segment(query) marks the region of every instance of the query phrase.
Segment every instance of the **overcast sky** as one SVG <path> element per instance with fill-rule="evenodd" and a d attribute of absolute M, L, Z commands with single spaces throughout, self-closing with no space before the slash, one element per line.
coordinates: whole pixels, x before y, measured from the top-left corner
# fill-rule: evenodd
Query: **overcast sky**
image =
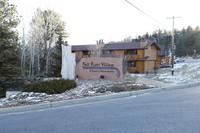
<path fill-rule="evenodd" d="M 17 5 L 17 9 L 19 13 L 22 17 L 22 22 L 28 31 L 30 21 L 35 12 L 37 8 L 41 8 L 42 10 L 51 9 L 58 13 L 63 17 L 61 18 L 66 24 L 66 31 L 71 35 L 67 40 L 70 45 L 91 44 L 96 43 L 96 40 L 103 39 L 105 43 L 112 41 L 118 41 L 122 40 L 126 37 L 130 36 L 134 37 L 145 34 L 147 32 L 151 33 L 156 30 L 161 29 L 172 30 L 172 20 L 166 18 L 171 16 L 182 17 L 175 20 L 175 28 L 182 29 L 183 27 L 186 28 L 190 24 L 194 29 L 196 26 L 200 26 L 200 4 L 199 0 L 128 0 L 133 4 L 152 17 L 157 20 L 155 21 L 151 19 L 139 11 L 129 4 L 124 0 L 10 0 L 10 3 Z"/>

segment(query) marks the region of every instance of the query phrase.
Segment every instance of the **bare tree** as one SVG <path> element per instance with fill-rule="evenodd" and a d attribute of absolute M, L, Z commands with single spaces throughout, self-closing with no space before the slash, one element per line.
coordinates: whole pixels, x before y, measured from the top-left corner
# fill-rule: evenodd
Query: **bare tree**
<path fill-rule="evenodd" d="M 23 33 L 22 40 L 21 53 L 21 76 L 25 76 L 25 69 L 26 55 L 26 48 L 25 44 L 26 46 L 25 41 L 25 37 L 24 26 L 23 28 Z"/>
<path fill-rule="evenodd" d="M 52 48 L 55 44 L 56 40 L 57 41 L 59 33 L 61 33 L 67 35 L 67 34 L 65 31 L 65 26 L 64 22 L 61 21 L 61 18 L 59 14 L 51 10 L 42 11 L 39 8 L 33 17 L 30 25 L 31 27 L 30 31 L 29 32 L 29 47 L 31 59 L 30 64 L 31 72 L 33 73 L 32 77 L 36 71 L 38 73 L 36 74 L 43 73 L 46 75 L 48 74 L 50 62 L 50 57 L 52 52 Z M 34 67 L 38 69 L 35 70 L 33 69 Z M 36 58 L 37 60 L 34 59 Z"/>
<path fill-rule="evenodd" d="M 102 55 L 103 51 L 103 49 L 105 45 L 102 39 L 99 40 L 99 42 L 98 40 L 96 45 L 92 45 L 88 46 L 88 50 L 90 53 L 92 58 L 93 57 L 100 57 Z"/>

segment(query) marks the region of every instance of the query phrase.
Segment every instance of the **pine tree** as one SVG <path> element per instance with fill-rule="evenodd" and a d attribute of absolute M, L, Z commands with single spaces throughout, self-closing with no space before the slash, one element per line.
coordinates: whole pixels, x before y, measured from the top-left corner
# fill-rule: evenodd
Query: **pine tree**
<path fill-rule="evenodd" d="M 19 21 L 19 17 L 17 15 L 16 6 L 9 4 L 8 0 L 1 0 L 0 3 L 0 97 L 5 96 L 5 93 L 7 89 L 12 87 L 12 86 L 16 85 L 16 81 L 14 77 L 19 76 L 20 72 L 20 62 L 18 38 L 18 34 L 17 33 L 14 29 L 18 25 Z"/>
<path fill-rule="evenodd" d="M 62 44 L 64 45 L 68 45 L 66 41 L 65 43 L 63 40 L 63 36 L 60 32 L 58 39 L 58 41 L 57 41 L 55 46 L 54 47 L 54 51 L 52 55 L 53 61 L 51 68 L 52 69 L 51 73 L 52 71 L 52 76 L 59 77 L 61 76 L 61 72 L 62 58 Z"/>
<path fill-rule="evenodd" d="M 20 71 L 19 68 L 19 62 L 20 64 L 19 57 L 19 52 L 18 35 L 16 31 L 13 29 L 18 25 L 19 21 L 19 17 L 17 15 L 16 6 L 15 6 L 11 4 L 6 0 L 2 0 L 4 1 L 0 1 L 0 77 L 12 77 L 18 75 Z"/>

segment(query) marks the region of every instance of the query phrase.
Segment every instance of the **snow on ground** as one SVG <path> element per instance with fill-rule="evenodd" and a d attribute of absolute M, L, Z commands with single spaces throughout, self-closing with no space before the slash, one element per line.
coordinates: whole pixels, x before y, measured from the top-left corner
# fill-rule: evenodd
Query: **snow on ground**
<path fill-rule="evenodd" d="M 44 93 L 22 92 L 18 92 L 6 98 L 0 99 L 0 108 L 15 106 L 23 105 L 27 105 L 39 103 L 52 102 L 56 101 L 72 99 L 85 97 L 88 96 L 95 96 L 108 94 L 118 92 L 125 91 L 129 91 L 142 89 L 146 89 L 154 87 L 160 87 L 170 85 L 184 84 L 200 82 L 200 60 L 196 60 L 189 58 L 187 58 L 185 62 L 175 64 L 174 69 L 175 67 L 174 75 L 171 75 L 171 68 L 165 68 L 159 69 L 157 75 L 151 74 L 148 75 L 144 74 L 131 74 L 125 75 L 125 81 L 123 82 L 116 82 L 100 80 L 96 81 L 77 81 L 77 87 L 61 94 L 58 94 L 48 95 Z"/>
<path fill-rule="evenodd" d="M 18 92 L 5 98 L 1 99 L 0 104 L 0 108 L 15 106 L 23 105 L 27 105 L 39 103 L 51 102 L 63 100 L 78 98 L 86 96 L 94 95 L 98 95 L 100 94 L 95 94 L 90 90 L 95 90 L 91 88 L 95 88 L 94 87 L 98 88 L 98 86 L 103 86 L 107 85 L 108 86 L 115 83 L 108 81 L 100 82 L 96 81 L 77 81 L 77 87 L 61 94 L 58 94 L 48 95 L 44 93 L 23 92 Z M 109 93 L 108 91 L 107 93 Z"/>
<path fill-rule="evenodd" d="M 157 75 L 151 74 L 148 75 L 144 74 L 131 74 L 132 77 L 136 77 L 135 76 L 139 78 L 141 77 L 150 79 L 158 81 L 169 84 L 170 85 L 184 84 L 200 82 L 200 60 L 198 59 L 187 58 L 186 57 L 185 62 L 175 64 L 174 67 L 174 75 L 172 75 L 171 70 L 173 69 L 169 68 L 162 68 L 158 70 Z"/>
<path fill-rule="evenodd" d="M 23 92 L 17 92 L 14 94 L 0 100 L 0 108 L 11 107 L 13 106 L 28 105 L 39 103 L 53 102 L 63 100 L 67 100 L 72 99 L 85 97 L 92 96 L 96 96 L 109 94 L 117 92 L 125 91 L 129 91 L 142 89 L 146 89 L 155 87 L 157 86 L 148 86 L 141 84 L 135 84 L 135 82 L 115 82 L 109 81 L 100 80 L 96 81 L 76 81 L 77 83 L 77 87 L 61 94 L 58 94 L 48 95 L 44 93 Z"/>

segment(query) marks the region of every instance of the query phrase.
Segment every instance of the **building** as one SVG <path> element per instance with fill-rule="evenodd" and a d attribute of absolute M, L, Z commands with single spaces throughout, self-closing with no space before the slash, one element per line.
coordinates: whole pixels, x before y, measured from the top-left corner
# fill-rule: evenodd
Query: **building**
<path fill-rule="evenodd" d="M 86 45 L 76 45 L 72 46 L 72 52 L 76 54 L 76 61 L 78 62 L 82 58 L 86 58 L 94 56 L 109 57 L 120 57 L 124 59 L 124 69 L 131 73 L 145 73 L 150 71 L 154 71 L 157 67 L 158 68 L 161 63 L 162 59 L 164 56 L 164 52 L 159 45 L 152 41 L 145 41 L 141 42 L 132 42 L 110 43 L 106 44 Z"/>
<path fill-rule="evenodd" d="M 170 57 L 168 56 L 166 56 L 165 51 L 165 45 L 158 45 L 160 49 L 158 52 L 158 61 L 161 67 L 170 67 Z"/>

